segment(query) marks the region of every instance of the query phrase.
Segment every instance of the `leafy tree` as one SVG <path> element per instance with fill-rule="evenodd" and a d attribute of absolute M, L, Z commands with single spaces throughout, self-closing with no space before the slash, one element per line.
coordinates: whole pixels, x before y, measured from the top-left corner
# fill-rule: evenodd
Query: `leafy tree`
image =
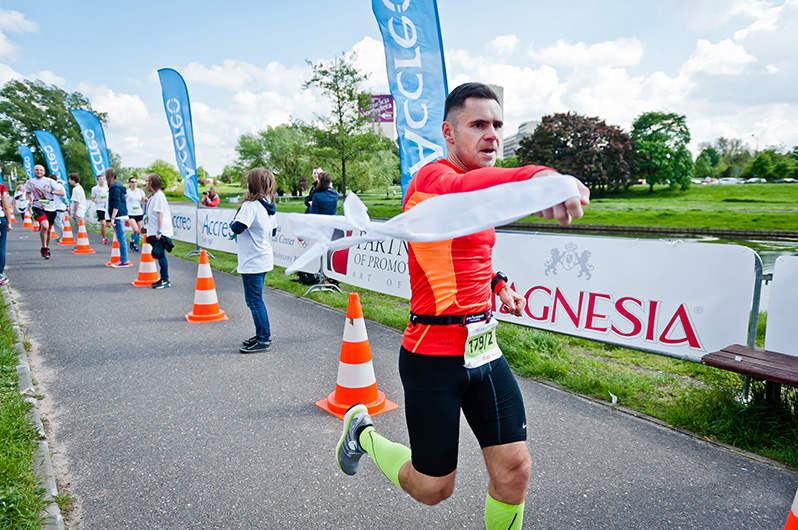
<path fill-rule="evenodd" d="M 516 153 L 521 164 L 537 164 L 555 167 L 558 171 L 578 176 L 590 189 L 597 189 L 602 193 L 606 190 L 628 189 L 634 182 L 635 161 L 634 146 L 631 138 L 618 127 L 607 125 L 605 121 L 595 117 L 587 117 L 570 112 L 556 114 L 543 117 L 540 124 L 531 136 L 520 141 Z"/>
<path fill-rule="evenodd" d="M 182 179 L 179 172 L 175 166 L 161 159 L 158 159 L 145 169 L 146 174 L 155 173 L 161 177 L 162 181 L 162 189 L 166 190 L 175 185 Z"/>
<path fill-rule="evenodd" d="M 273 128 L 269 127 L 264 131 L 242 135 L 239 139 L 236 148 L 241 179 L 247 170 L 256 167 L 262 167 L 270 169 L 275 174 L 278 192 L 285 194 L 297 195 L 307 187 L 307 177 L 311 172 L 313 165 L 311 161 L 311 138 L 307 132 L 307 128 L 298 124 L 283 124 Z M 305 187 L 301 186 L 300 180 L 305 176 Z"/>
<path fill-rule="evenodd" d="M 330 116 L 319 117 L 319 127 L 306 128 L 322 155 L 335 159 L 340 168 L 341 182 L 340 189 L 345 196 L 347 187 L 347 165 L 367 157 L 375 151 L 383 149 L 385 145 L 380 134 L 374 133 L 369 127 L 371 102 L 370 95 L 360 88 L 368 76 L 362 73 L 353 65 L 357 55 L 353 53 L 348 56 L 344 55 L 338 56 L 331 62 L 309 63 L 313 73 L 311 79 L 304 83 L 303 88 L 317 87 L 330 100 L 332 107 Z"/>
<path fill-rule="evenodd" d="M 714 143 L 701 143 L 699 147 L 709 152 L 713 159 L 713 166 L 715 170 L 713 176 L 720 177 L 729 177 L 738 176 L 752 157 L 751 153 L 747 144 L 740 139 L 728 139 L 724 137 L 720 137 Z"/>
<path fill-rule="evenodd" d="M 712 157 L 705 148 L 695 161 L 693 173 L 694 177 L 699 179 L 710 178 L 715 175 L 715 168 L 712 163 Z"/>
<path fill-rule="evenodd" d="M 498 158 L 494 167 L 511 168 L 515 168 L 520 166 L 520 162 L 516 156 L 510 156 L 503 160 Z"/>
<path fill-rule="evenodd" d="M 68 172 L 77 172 L 88 182 L 93 173 L 84 141 L 78 125 L 70 113 L 70 109 L 83 109 L 93 112 L 103 124 L 107 123 L 107 117 L 105 113 L 95 111 L 87 98 L 77 91 L 70 94 L 55 86 L 48 85 L 38 80 L 11 80 L 0 89 L 0 150 L 0 160 L 19 160 L 17 148 L 21 143 L 27 145 L 33 150 L 35 163 L 45 165 L 45 160 L 34 134 L 34 130 L 46 130 L 53 134 L 60 144 Z"/>
<path fill-rule="evenodd" d="M 639 116 L 633 123 L 632 134 L 637 152 L 638 169 L 647 182 L 651 193 L 656 184 L 667 184 L 673 189 L 679 186 L 682 191 L 689 188 L 693 171 L 693 161 L 687 146 L 690 140 L 690 135 L 685 116 L 672 113 L 648 112 Z"/>
<path fill-rule="evenodd" d="M 349 183 L 352 190 L 358 193 L 375 190 L 387 190 L 397 179 L 401 180 L 401 174 L 399 156 L 387 147 L 378 151 L 371 156 L 358 159 L 350 166 L 351 171 Z M 384 142 L 391 143 L 390 139 L 384 138 Z"/>
<path fill-rule="evenodd" d="M 793 158 L 791 153 L 781 153 L 776 149 L 771 147 L 758 152 L 756 156 L 748 162 L 740 175 L 745 178 L 756 177 L 763 178 L 770 180 L 794 177 L 798 166 L 798 162 Z"/>

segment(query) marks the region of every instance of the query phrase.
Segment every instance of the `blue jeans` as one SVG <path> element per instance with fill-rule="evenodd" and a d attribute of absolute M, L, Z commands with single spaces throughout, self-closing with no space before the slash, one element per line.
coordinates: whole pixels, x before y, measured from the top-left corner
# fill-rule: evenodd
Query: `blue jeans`
<path fill-rule="evenodd" d="M 0 220 L 0 273 L 1 275 L 4 271 L 6 259 L 6 245 L 7 237 L 8 219 L 3 216 Z"/>
<path fill-rule="evenodd" d="M 164 258 L 157 258 L 156 261 L 158 262 L 160 269 L 160 279 L 164 281 L 169 281 L 168 269 L 168 265 L 167 258 L 163 257 Z"/>
<path fill-rule="evenodd" d="M 120 263 L 128 263 L 127 243 L 126 236 L 124 228 L 124 220 L 119 219 L 115 219 L 113 229 L 119 244 L 120 254 Z"/>
<path fill-rule="evenodd" d="M 267 311 L 262 297 L 265 274 L 265 273 L 246 274 L 242 274 L 245 298 L 247 306 L 251 310 L 256 330 L 256 338 L 257 342 L 262 343 L 270 342 L 271 338 L 270 333 L 270 326 Z"/>

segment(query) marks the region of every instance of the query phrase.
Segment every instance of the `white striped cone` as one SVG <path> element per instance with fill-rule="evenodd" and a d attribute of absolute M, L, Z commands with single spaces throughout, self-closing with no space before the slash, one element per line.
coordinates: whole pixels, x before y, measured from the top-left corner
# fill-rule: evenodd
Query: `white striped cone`
<path fill-rule="evenodd" d="M 116 263 L 120 261 L 121 253 L 120 255 L 119 243 L 114 232 L 113 240 L 112 245 L 112 250 L 111 254 L 110 261 L 105 264 L 107 267 L 111 267 L 111 265 Z"/>
<path fill-rule="evenodd" d="M 95 253 L 95 251 L 91 248 L 86 229 L 84 223 L 83 219 L 80 219 L 78 229 L 78 236 L 76 248 L 75 248 L 72 253 L 81 254 Z"/>
<path fill-rule="evenodd" d="M 228 320 L 227 316 L 219 307 L 217 296 L 210 266 L 206 250 L 201 250 L 194 298 L 193 311 L 186 315 L 188 323 L 195 323 Z"/>
<path fill-rule="evenodd" d="M 784 529 L 785 530 L 798 530 L 798 491 L 797 491 L 786 523 Z"/>
<path fill-rule="evenodd" d="M 71 225 L 67 213 L 64 216 L 64 227 L 63 227 L 61 240 L 59 244 L 62 245 L 76 245 L 76 242 L 73 236 Z"/>
<path fill-rule="evenodd" d="M 317 406 L 342 419 L 347 410 L 354 404 L 363 403 L 371 416 L 396 409 L 397 405 L 387 399 L 377 387 L 361 304 L 357 293 L 350 293 L 345 324 L 336 385 L 336 389 L 325 399 L 316 402 Z"/>
<path fill-rule="evenodd" d="M 145 242 L 142 247 L 138 275 L 137 279 L 131 283 L 135 286 L 149 286 L 158 281 L 158 273 L 155 262 L 151 254 L 152 250 L 152 246 Z"/>

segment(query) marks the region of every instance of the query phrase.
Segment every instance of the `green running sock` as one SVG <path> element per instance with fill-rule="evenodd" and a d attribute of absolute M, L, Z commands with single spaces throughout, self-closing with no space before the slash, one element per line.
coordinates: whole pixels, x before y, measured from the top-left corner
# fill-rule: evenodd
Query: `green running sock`
<path fill-rule="evenodd" d="M 358 436 L 358 440 L 362 448 L 370 455 L 372 459 L 385 476 L 397 486 L 401 488 L 399 481 L 399 471 L 403 464 L 411 459 L 411 453 L 410 449 L 398 443 L 392 442 L 378 434 L 373 427 L 369 426 L 362 430 Z"/>
<path fill-rule="evenodd" d="M 503 503 L 494 499 L 488 494 L 486 499 L 485 508 L 485 516 L 486 530 L 521 530 L 523 522 L 524 504 L 516 505 L 511 505 Z"/>

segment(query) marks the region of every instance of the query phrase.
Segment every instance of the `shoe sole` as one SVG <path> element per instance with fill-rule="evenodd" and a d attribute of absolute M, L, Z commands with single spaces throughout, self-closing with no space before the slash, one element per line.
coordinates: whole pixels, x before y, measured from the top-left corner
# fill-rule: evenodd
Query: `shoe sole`
<path fill-rule="evenodd" d="M 269 350 L 271 346 L 263 348 L 257 349 L 239 348 L 239 352 L 243 354 L 248 354 L 265 352 Z"/>
<path fill-rule="evenodd" d="M 368 415 L 368 410 L 366 406 L 362 404 L 358 404 L 351 407 L 345 414 L 343 420 L 343 431 L 336 448 L 336 462 L 340 470 L 346 474 L 352 476 L 341 467 L 339 454 L 352 420 L 356 412 L 363 409 Z"/>

